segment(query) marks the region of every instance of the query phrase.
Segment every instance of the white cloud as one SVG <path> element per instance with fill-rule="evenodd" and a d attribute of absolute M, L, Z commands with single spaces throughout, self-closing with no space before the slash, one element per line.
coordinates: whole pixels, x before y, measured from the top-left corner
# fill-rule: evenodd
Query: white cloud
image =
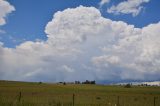
<path fill-rule="evenodd" d="M 5 34 L 6 32 L 5 31 L 0 29 L 0 34 Z"/>
<path fill-rule="evenodd" d="M 103 6 L 105 4 L 109 3 L 111 1 L 109 0 L 100 0 L 102 1 L 98 4 L 101 6 Z"/>
<path fill-rule="evenodd" d="M 119 57 L 115 56 L 107 56 L 103 55 L 105 56 L 93 57 L 92 61 L 96 66 L 101 67 L 101 66 L 108 67 L 112 64 L 117 65 L 120 61 Z"/>
<path fill-rule="evenodd" d="M 151 0 L 129 0 L 121 2 L 116 6 L 114 6 L 114 5 L 106 11 L 109 13 L 113 13 L 117 15 L 120 14 L 132 14 L 132 16 L 136 16 L 140 13 L 143 8 L 142 4 L 147 3 Z"/>
<path fill-rule="evenodd" d="M 19 45 L 15 48 L 9 48 L 3 47 L 3 44 L 0 44 L 0 79 L 25 80 L 40 81 L 62 81 L 87 80 L 85 79 L 94 80 L 122 80 L 126 79 L 141 80 L 155 80 L 159 78 L 160 72 L 160 54 L 160 49 L 159 45 L 160 37 L 159 35 L 160 23 L 151 24 L 143 28 L 136 28 L 132 25 L 128 25 L 127 23 L 120 21 L 113 21 L 109 19 L 102 17 L 98 9 L 91 7 L 85 7 L 81 6 L 73 9 L 68 9 L 55 13 L 52 20 L 46 25 L 45 31 L 48 37 L 47 41 L 38 41 L 34 42 L 30 41 L 25 42 Z"/>
<path fill-rule="evenodd" d="M 15 8 L 5 0 L 0 0 L 0 25 L 2 25 L 6 24 L 6 20 L 5 19 L 9 13 L 13 12 L 14 10 L 15 12 Z"/>
<path fill-rule="evenodd" d="M 73 69 L 66 65 L 64 65 L 62 66 L 62 70 L 63 70 L 67 72 L 74 72 L 74 69 Z"/>

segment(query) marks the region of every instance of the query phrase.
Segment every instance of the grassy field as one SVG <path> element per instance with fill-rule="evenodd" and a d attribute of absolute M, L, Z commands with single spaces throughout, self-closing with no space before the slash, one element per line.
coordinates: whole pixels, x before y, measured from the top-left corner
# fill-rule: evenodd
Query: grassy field
<path fill-rule="evenodd" d="M 160 87 L 141 87 L 135 86 L 131 88 L 125 88 L 122 86 L 113 86 L 93 85 L 81 85 L 68 84 L 64 85 L 58 84 L 49 84 L 41 83 L 43 84 L 35 83 L 14 82 L 6 81 L 0 81 L 0 106 L 160 106 Z"/>

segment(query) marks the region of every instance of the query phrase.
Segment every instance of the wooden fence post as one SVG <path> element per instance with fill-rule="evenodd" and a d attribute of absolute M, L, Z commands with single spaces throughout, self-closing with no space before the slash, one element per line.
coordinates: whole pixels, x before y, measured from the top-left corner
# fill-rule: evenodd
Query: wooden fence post
<path fill-rule="evenodd" d="M 156 106 L 156 97 L 154 97 L 154 106 Z"/>
<path fill-rule="evenodd" d="M 73 106 L 74 106 L 75 96 L 75 94 L 74 93 L 72 99 L 73 101 L 72 100 Z"/>
<path fill-rule="evenodd" d="M 22 93 L 20 91 L 18 99 L 19 103 L 21 101 Z"/>
<path fill-rule="evenodd" d="M 117 106 L 121 106 L 119 104 L 119 95 L 117 98 Z"/>

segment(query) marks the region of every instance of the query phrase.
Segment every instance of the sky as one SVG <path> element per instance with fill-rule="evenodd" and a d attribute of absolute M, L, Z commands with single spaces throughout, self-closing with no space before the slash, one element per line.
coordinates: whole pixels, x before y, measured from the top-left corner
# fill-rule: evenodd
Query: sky
<path fill-rule="evenodd" d="M 159 13 L 160 7 L 160 0 L 67 0 L 0 0 L 0 80 L 36 81 L 52 82 L 67 81 L 69 82 L 77 80 L 81 81 L 88 80 L 95 80 L 100 83 L 131 81 L 155 81 L 160 80 L 160 35 L 159 37 L 160 29 L 160 17 Z"/>

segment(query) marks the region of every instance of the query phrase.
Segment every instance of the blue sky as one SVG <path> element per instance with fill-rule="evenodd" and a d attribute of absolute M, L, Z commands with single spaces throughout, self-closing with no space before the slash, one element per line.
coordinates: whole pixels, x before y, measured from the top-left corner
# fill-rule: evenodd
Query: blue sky
<path fill-rule="evenodd" d="M 7 35 L 8 34 L 18 40 L 17 41 L 17 42 L 12 42 L 12 40 L 9 42 L 8 43 L 9 38 L 5 38 L 4 41 L 7 39 L 6 43 L 4 44 L 8 47 L 13 47 L 18 44 L 21 43 L 21 40 L 23 41 L 23 39 L 27 40 L 31 40 L 40 39 L 45 40 L 46 38 L 46 34 L 45 36 L 44 30 L 46 23 L 50 21 L 52 18 L 54 13 L 58 11 L 61 11 L 67 8 L 72 8 L 76 7 L 80 5 L 89 6 L 94 6 L 98 7 L 97 3 L 100 1 L 93 0 L 95 1 L 81 0 L 70 0 L 66 2 L 65 0 L 60 0 L 62 1 L 56 0 L 57 1 L 49 0 L 43 1 L 45 0 L 39 0 L 37 3 L 37 0 L 22 0 L 24 1 L 16 0 L 8 0 L 10 3 L 16 7 L 16 12 L 10 15 L 11 20 L 8 19 L 9 23 L 2 28 L 6 31 L 7 31 Z M 19 40 L 20 42 L 18 42 Z"/>
<path fill-rule="evenodd" d="M 62 11 L 68 8 L 74 8 L 80 5 L 87 6 L 92 6 L 98 8 L 99 8 L 99 6 L 100 0 L 70 0 L 66 2 L 65 0 L 44 0 L 38 0 L 40 1 L 34 0 L 8 0 L 6 1 L 10 2 L 16 9 L 17 10 L 8 16 L 7 21 L 8 21 L 6 25 L 1 28 L 7 32 L 1 37 L 0 41 L 4 42 L 5 47 L 14 47 L 19 44 L 25 41 L 34 41 L 37 39 L 46 40 L 46 34 L 44 33 L 44 29 L 46 25 L 46 23 L 50 21 L 52 18 L 54 13 L 58 11 Z M 159 11 L 160 9 L 160 5 L 159 7 L 160 1 L 158 0 L 152 0 L 148 3 L 144 4 L 144 8 L 138 16 L 134 17 L 133 18 L 131 14 L 124 14 L 118 15 L 110 14 L 106 12 L 106 9 L 110 7 L 114 4 L 115 5 L 123 1 L 124 0 L 113 0 L 108 4 L 103 5 L 101 10 L 100 10 L 103 16 L 113 20 L 118 20 L 126 22 L 126 23 L 135 25 L 137 27 L 141 28 L 151 23 L 157 23 L 160 19 Z"/>
<path fill-rule="evenodd" d="M 51 82 L 62 81 L 71 81 L 78 80 L 82 81 L 87 80 L 95 80 L 99 82 L 110 82 L 133 81 L 147 81 L 160 80 L 160 45 L 159 41 L 160 39 L 160 17 L 159 13 L 160 7 L 160 0 L 67 0 L 0 0 L 0 79 L 9 80 L 38 81 L 47 81 Z"/>

